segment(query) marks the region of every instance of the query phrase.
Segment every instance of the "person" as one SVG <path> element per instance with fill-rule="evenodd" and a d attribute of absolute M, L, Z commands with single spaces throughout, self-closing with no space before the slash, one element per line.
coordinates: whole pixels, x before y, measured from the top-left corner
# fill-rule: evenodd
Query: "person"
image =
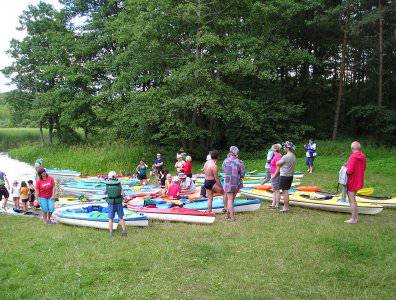
<path fill-rule="evenodd" d="M 148 167 L 143 160 L 141 160 L 139 165 L 137 166 L 136 171 L 137 177 L 140 181 L 140 184 L 146 185 L 147 183 L 147 169 Z"/>
<path fill-rule="evenodd" d="M 169 187 L 172 183 L 172 175 L 168 173 L 166 176 L 165 185 L 165 187 L 162 194 L 165 196 L 166 195 L 168 195 L 168 191 Z"/>
<path fill-rule="evenodd" d="M 9 187 L 10 187 L 10 185 L 8 181 L 8 179 L 6 175 L 3 171 L 0 171 L 0 179 L 2 182 L 3 180 L 5 184 Z"/>
<path fill-rule="evenodd" d="M 180 173 L 179 176 L 180 181 L 180 185 L 182 189 L 182 191 L 191 191 L 193 188 L 193 183 L 192 179 L 185 174 L 184 173 Z"/>
<path fill-rule="evenodd" d="M 186 160 L 184 165 L 183 168 L 183 172 L 187 177 L 192 178 L 192 160 L 191 156 L 186 156 Z"/>
<path fill-rule="evenodd" d="M 39 178 L 38 171 L 43 168 L 44 168 L 44 163 L 43 159 L 39 158 L 38 160 L 37 158 L 34 164 L 34 167 L 36 171 L 36 182 Z"/>
<path fill-rule="evenodd" d="M 161 157 L 161 155 L 159 152 L 157 155 L 156 161 L 155 159 L 154 165 L 157 175 L 158 178 L 160 178 L 160 174 L 162 171 L 164 166 L 164 162 Z"/>
<path fill-rule="evenodd" d="M 243 186 L 242 180 L 245 174 L 245 167 L 242 161 L 238 158 L 239 150 L 237 146 L 231 146 L 227 157 L 224 161 L 222 165 L 222 170 L 224 174 L 224 179 L 223 188 L 225 196 L 224 197 L 224 207 L 226 207 L 227 214 L 226 219 L 233 221 L 235 220 L 234 211 L 234 200 L 238 192 Z"/>
<path fill-rule="evenodd" d="M 176 172 L 179 173 L 181 173 L 183 170 L 185 162 L 183 161 L 182 156 L 178 154 L 177 157 L 177 162 L 176 162 L 174 167 Z"/>
<path fill-rule="evenodd" d="M 34 208 L 35 196 L 35 188 L 33 182 L 33 180 L 28 180 L 29 196 L 30 194 L 29 202 L 29 206 L 30 208 Z"/>
<path fill-rule="evenodd" d="M 164 169 L 160 171 L 159 175 L 159 179 L 161 187 L 164 188 L 165 186 L 167 175 L 169 174 L 169 170 L 168 169 Z"/>
<path fill-rule="evenodd" d="M 283 209 L 279 212 L 284 213 L 289 210 L 289 194 L 288 192 L 291 187 L 293 180 L 294 172 L 296 163 L 295 146 L 292 142 L 286 141 L 283 146 L 286 153 L 276 164 L 277 167 L 279 167 L 280 177 L 279 187 L 282 191 L 283 198 L 284 204 Z"/>
<path fill-rule="evenodd" d="M 358 141 L 354 141 L 351 145 L 351 149 L 352 153 L 349 158 L 347 163 L 345 165 L 347 169 L 346 173 L 348 177 L 347 180 L 347 191 L 350 204 L 352 212 L 352 218 L 344 222 L 351 224 L 355 224 L 358 223 L 358 208 L 356 200 L 356 195 L 357 191 L 363 188 L 364 184 L 364 176 L 366 168 L 366 159 L 365 155 L 361 151 L 361 145 Z"/>
<path fill-rule="evenodd" d="M 183 161 L 187 160 L 186 159 L 187 154 L 184 149 L 185 148 L 180 148 L 178 152 L 177 151 L 177 156 L 181 156 Z"/>
<path fill-rule="evenodd" d="M 168 192 L 169 200 L 178 200 L 182 191 L 179 182 L 179 178 L 176 176 L 175 175 L 172 179 L 172 183 L 168 186 Z"/>
<path fill-rule="evenodd" d="M 306 164 L 308 168 L 307 172 L 311 173 L 313 172 L 314 162 L 315 159 L 317 154 L 316 150 L 317 146 L 314 142 L 312 138 L 309 138 L 308 140 L 308 144 L 304 145 L 304 147 L 306 150 Z"/>
<path fill-rule="evenodd" d="M 55 182 L 53 178 L 47 174 L 45 169 L 42 168 L 38 170 L 37 174 L 39 178 L 36 182 L 36 189 L 35 193 L 36 193 L 35 197 L 39 201 L 43 217 L 43 222 L 46 224 L 52 224 L 51 219 L 52 214 L 55 209 L 54 201 L 55 202 L 54 196 L 55 190 Z"/>
<path fill-rule="evenodd" d="M 265 171 L 266 169 L 264 181 L 263 180 L 262 184 L 266 184 L 271 178 L 270 169 L 270 164 L 274 156 L 274 151 L 273 153 L 272 147 L 268 150 L 265 166 Z"/>
<path fill-rule="evenodd" d="M 117 213 L 118 219 L 120 224 L 122 228 L 121 233 L 123 236 L 127 235 L 126 227 L 125 223 L 123 219 L 124 215 L 123 206 L 123 197 L 124 193 L 122 189 L 121 182 L 117 179 L 117 175 L 115 171 L 110 171 L 108 175 L 108 180 L 104 182 L 106 186 L 105 191 L 106 196 L 107 194 L 106 201 L 108 204 L 109 231 L 110 236 L 114 236 L 113 227 L 115 214 Z"/>
<path fill-rule="evenodd" d="M 13 184 L 10 189 L 11 195 L 13 199 L 14 203 L 16 209 L 20 209 L 20 202 L 19 204 L 20 198 L 20 189 L 18 185 L 19 184 L 17 180 L 14 180 Z"/>
<path fill-rule="evenodd" d="M 28 202 L 30 197 L 29 194 L 30 192 L 26 182 L 24 181 L 21 182 L 20 191 L 20 198 L 24 206 L 24 210 L 27 211 L 28 211 Z"/>
<path fill-rule="evenodd" d="M 206 198 L 206 190 L 204 184 L 201 187 L 201 189 L 200 196 L 204 198 Z M 211 160 L 210 152 L 208 155 L 207 153 L 206 160 L 207 161 Z M 205 168 L 202 168 L 202 172 L 204 169 Z"/>
<path fill-rule="evenodd" d="M 271 182 L 273 193 L 273 199 L 272 204 L 268 207 L 277 209 L 279 207 L 280 195 L 280 176 L 279 169 L 276 164 L 282 157 L 280 153 L 282 146 L 279 144 L 274 144 L 271 148 L 274 154 L 273 158 L 271 159 L 270 166 L 270 174 Z"/>
<path fill-rule="evenodd" d="M 0 202 L 4 196 L 4 201 L 2 206 L 3 210 L 6 210 L 6 206 L 8 201 L 9 195 L 9 193 L 5 185 L 5 181 L 4 180 L 0 180 Z"/>
<path fill-rule="evenodd" d="M 208 199 L 208 212 L 212 212 L 212 206 L 214 193 L 218 193 L 223 194 L 223 188 L 222 188 L 218 174 L 217 160 L 219 154 L 217 150 L 213 150 L 209 153 L 211 159 L 206 161 L 204 168 L 205 179 L 204 184 L 205 192 Z"/>

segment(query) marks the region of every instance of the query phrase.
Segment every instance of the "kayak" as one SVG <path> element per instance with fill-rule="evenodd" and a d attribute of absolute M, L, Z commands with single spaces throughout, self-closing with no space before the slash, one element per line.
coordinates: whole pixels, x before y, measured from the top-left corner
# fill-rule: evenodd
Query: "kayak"
<path fill-rule="evenodd" d="M 368 203 L 381 205 L 386 208 L 396 208 L 396 197 L 381 197 L 371 196 L 367 196 L 359 195 L 361 196 L 357 196 L 356 199 L 358 203 Z"/>
<path fill-rule="evenodd" d="M 144 207 L 140 206 L 128 205 L 129 209 L 143 213 L 148 219 L 165 221 L 182 222 L 195 223 L 210 224 L 214 223 L 215 219 L 215 214 L 213 213 L 203 212 L 195 210 L 182 207 L 161 208 L 155 207 Z"/>
<path fill-rule="evenodd" d="M 93 202 L 95 203 L 83 204 L 78 204 L 62 207 L 55 210 L 54 214 L 54 218 L 57 222 L 70 225 L 92 227 L 102 229 L 108 229 L 108 213 L 107 204 L 102 202 Z M 124 208 L 124 221 L 127 226 L 148 226 L 148 218 L 140 213 Z M 113 225 L 113 229 L 117 229 L 119 221 L 116 214 Z"/>
<path fill-rule="evenodd" d="M 259 209 L 261 205 L 261 200 L 256 199 L 252 200 L 242 199 L 235 199 L 234 204 L 234 208 L 235 212 L 244 212 L 255 211 Z M 204 211 L 208 211 L 208 199 L 202 199 L 192 202 L 186 202 L 183 207 L 194 210 Z M 223 213 L 224 206 L 222 197 L 213 197 L 212 209 L 213 213 Z M 165 203 L 161 203 L 156 206 L 159 208 L 170 208 L 173 204 Z"/>
<path fill-rule="evenodd" d="M 51 168 L 45 168 L 45 169 L 47 173 L 48 174 L 52 176 L 67 177 L 80 177 L 81 175 L 81 173 L 76 171 L 63 169 Z"/>
<path fill-rule="evenodd" d="M 313 199 L 307 198 L 301 195 L 302 194 L 289 194 L 289 204 L 292 206 L 302 207 L 334 212 L 351 213 L 351 209 L 348 202 L 344 202 L 338 201 L 337 197 L 328 196 L 321 199 Z M 252 199 L 259 199 L 268 201 L 272 201 L 272 197 L 273 193 L 268 191 L 258 190 L 243 190 L 239 193 L 243 196 Z M 358 202 L 358 208 L 359 214 L 366 214 L 371 215 L 380 213 L 383 209 L 383 206 L 376 204 L 366 203 L 362 203 Z M 280 201 L 283 203 L 283 200 Z"/>
<path fill-rule="evenodd" d="M 19 209 L 13 208 L 9 208 L 9 207 L 5 209 L 1 208 L 0 209 L 0 213 L 5 214 L 18 216 L 31 217 L 35 217 L 40 218 L 41 216 L 39 213 L 30 211 L 24 211 Z"/>

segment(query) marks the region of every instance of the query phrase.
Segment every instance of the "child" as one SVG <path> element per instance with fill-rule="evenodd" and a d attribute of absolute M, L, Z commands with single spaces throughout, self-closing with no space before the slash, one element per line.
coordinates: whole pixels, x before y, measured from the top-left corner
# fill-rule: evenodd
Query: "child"
<path fill-rule="evenodd" d="M 33 182 L 33 180 L 28 180 L 28 186 L 30 195 L 29 200 L 29 206 L 30 208 L 34 208 L 35 196 L 35 188 Z"/>
<path fill-rule="evenodd" d="M 186 161 L 183 167 L 183 169 L 184 173 L 187 177 L 192 178 L 192 160 L 191 156 L 186 156 Z"/>
<path fill-rule="evenodd" d="M 119 221 L 122 227 L 121 235 L 125 236 L 127 234 L 126 229 L 125 223 L 123 219 L 124 214 L 123 209 L 123 194 L 124 194 L 122 189 L 121 182 L 117 179 L 117 175 L 115 171 L 111 171 L 108 175 L 108 181 L 105 181 L 106 187 L 105 193 L 107 196 L 106 200 L 108 204 L 109 229 L 110 236 L 114 236 L 113 229 L 113 221 L 116 213 L 117 213 Z"/>
<path fill-rule="evenodd" d="M 148 167 L 143 160 L 141 160 L 139 165 L 137 166 L 136 171 L 137 177 L 140 181 L 140 184 L 146 185 L 147 183 L 147 169 Z"/>
<path fill-rule="evenodd" d="M 172 179 L 172 183 L 169 185 L 168 190 L 169 200 L 178 200 L 182 190 L 179 184 L 179 178 L 176 176 L 175 175 Z"/>
<path fill-rule="evenodd" d="M 21 182 L 20 193 L 20 197 L 22 202 L 24 206 L 24 210 L 27 211 L 28 209 L 28 204 L 27 204 L 29 200 L 29 194 L 30 192 L 28 186 L 27 188 L 27 183 L 24 181 Z"/>
<path fill-rule="evenodd" d="M 10 191 L 13 198 L 14 204 L 15 204 L 15 208 L 18 209 L 20 208 L 19 201 L 20 195 L 20 191 L 18 186 L 18 182 L 19 181 L 15 180 L 12 185 Z"/>
<path fill-rule="evenodd" d="M 9 197 L 9 193 L 6 187 L 5 186 L 5 182 L 2 180 L 0 180 L 0 202 L 4 196 L 3 208 L 5 211 L 7 203 Z"/>
<path fill-rule="evenodd" d="M 169 175 L 169 171 L 168 169 L 164 169 L 160 171 L 160 184 L 162 188 L 164 188 L 166 184 L 166 180 L 168 173 Z"/>

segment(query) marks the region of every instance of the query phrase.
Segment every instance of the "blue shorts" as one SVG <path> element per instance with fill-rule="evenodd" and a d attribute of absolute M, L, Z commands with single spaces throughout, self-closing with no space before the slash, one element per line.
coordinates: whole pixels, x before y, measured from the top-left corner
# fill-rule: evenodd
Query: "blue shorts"
<path fill-rule="evenodd" d="M 313 166 L 314 164 L 315 157 L 306 157 L 306 165 L 309 166 Z"/>
<path fill-rule="evenodd" d="M 54 206 L 55 201 L 53 199 L 49 198 L 42 198 L 40 197 L 38 198 L 42 212 L 50 212 L 50 213 L 54 212 L 55 208 L 55 204 Z"/>
<path fill-rule="evenodd" d="M 114 219 L 116 211 L 118 216 L 119 219 L 123 219 L 124 213 L 123 209 L 123 205 L 121 204 L 108 204 L 108 215 L 109 219 Z"/>

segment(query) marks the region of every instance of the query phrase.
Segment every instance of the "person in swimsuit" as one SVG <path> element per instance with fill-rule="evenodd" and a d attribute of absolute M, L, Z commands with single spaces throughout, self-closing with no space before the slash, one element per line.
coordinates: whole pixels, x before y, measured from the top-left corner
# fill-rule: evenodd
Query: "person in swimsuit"
<path fill-rule="evenodd" d="M 35 188 L 33 182 L 33 180 L 28 180 L 28 186 L 30 194 L 29 202 L 29 206 L 30 208 L 34 208 L 35 196 Z"/>
<path fill-rule="evenodd" d="M 208 199 L 208 212 L 211 212 L 212 210 L 213 197 L 214 193 L 218 193 L 223 194 L 223 188 L 222 188 L 218 174 L 217 159 L 219 154 L 217 150 L 211 150 L 210 155 L 211 159 L 206 162 L 204 166 L 204 168 L 205 180 L 204 185 Z"/>
<path fill-rule="evenodd" d="M 142 185 L 146 185 L 147 183 L 147 169 L 148 167 L 143 160 L 141 160 L 139 165 L 137 166 L 136 171 L 137 177 L 140 181 L 141 186 Z"/>

